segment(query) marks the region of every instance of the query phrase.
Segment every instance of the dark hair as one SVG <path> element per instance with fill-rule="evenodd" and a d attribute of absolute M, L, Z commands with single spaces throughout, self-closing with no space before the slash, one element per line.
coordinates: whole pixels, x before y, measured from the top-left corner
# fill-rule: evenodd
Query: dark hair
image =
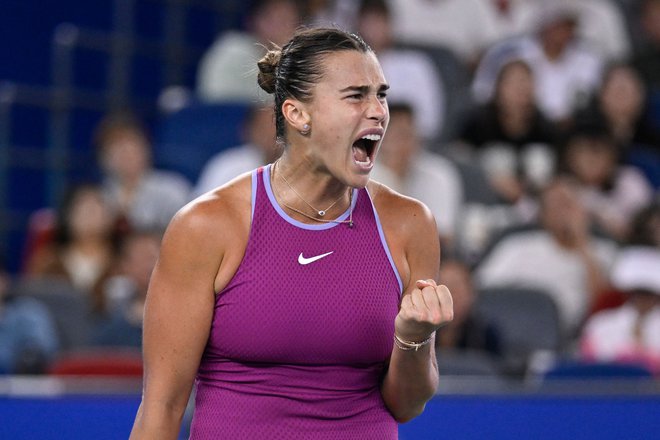
<path fill-rule="evenodd" d="M 357 35 L 335 28 L 302 28 L 297 31 L 291 40 L 280 49 L 276 48 L 268 51 L 264 57 L 257 63 L 259 69 L 258 78 L 258 85 L 269 94 L 274 94 L 276 126 L 276 133 L 278 140 L 285 140 L 285 123 L 282 111 L 282 103 L 288 98 L 294 98 L 307 103 L 311 100 L 311 89 L 324 75 L 322 63 L 325 56 L 331 53 L 342 51 L 349 51 L 370 52 L 371 48 Z"/>
<path fill-rule="evenodd" d="M 96 182 L 83 181 L 73 183 L 67 188 L 62 197 L 56 213 L 56 224 L 54 238 L 56 245 L 61 247 L 67 245 L 72 239 L 72 234 L 70 220 L 70 215 L 74 206 L 81 194 L 88 192 L 92 192 L 98 194 L 99 198 L 102 198 L 102 190 L 100 184 Z"/>
<path fill-rule="evenodd" d="M 561 158 L 565 158 L 567 151 L 575 141 L 582 139 L 587 139 L 599 142 L 599 146 L 612 151 L 616 153 L 617 159 L 620 151 L 620 147 L 616 140 L 613 136 L 610 129 L 607 125 L 606 121 L 596 115 L 585 115 L 576 118 L 570 127 L 562 133 L 559 146 Z"/>
<path fill-rule="evenodd" d="M 54 234 L 54 242 L 55 246 L 61 249 L 67 246 L 73 240 L 70 217 L 73 208 L 82 194 L 89 192 L 94 193 L 105 203 L 103 196 L 103 190 L 101 184 L 95 181 L 77 181 L 72 183 L 65 191 L 56 212 L 56 222 Z M 108 238 L 113 246 L 112 251 L 115 252 L 118 240 L 121 232 L 117 226 L 113 224 L 110 229 Z"/>
<path fill-rule="evenodd" d="M 500 65 L 495 79 L 493 92 L 492 97 L 492 101 L 497 101 L 499 98 L 502 83 L 505 76 L 512 68 L 517 67 L 521 67 L 526 70 L 529 75 L 534 79 L 534 73 L 529 63 L 525 60 L 521 58 L 515 57 L 504 62 Z"/>
<path fill-rule="evenodd" d="M 570 160 L 570 152 L 574 149 L 577 142 L 587 140 L 592 147 L 596 147 L 600 151 L 605 151 L 611 154 L 615 162 L 620 163 L 621 149 L 605 122 L 600 118 L 589 116 L 585 116 L 576 119 L 572 125 L 562 135 L 558 144 L 558 158 L 556 166 L 559 173 L 563 175 L 572 175 Z M 607 192 L 611 191 L 614 187 L 614 180 L 615 176 L 613 173 L 602 185 L 600 189 Z"/>
<path fill-rule="evenodd" d="M 633 218 L 631 222 L 629 235 L 627 241 L 629 245 L 646 246 L 658 246 L 655 237 L 656 233 L 654 228 L 660 227 L 660 199 L 639 210 Z"/>

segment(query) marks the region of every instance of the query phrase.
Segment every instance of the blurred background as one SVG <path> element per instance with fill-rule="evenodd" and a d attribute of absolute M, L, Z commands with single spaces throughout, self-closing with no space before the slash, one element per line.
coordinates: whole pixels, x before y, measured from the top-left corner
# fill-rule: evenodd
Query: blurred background
<path fill-rule="evenodd" d="M 246 7 L 235 1 L 101 1 L 97 2 L 67 1 L 10 1 L 2 3 L 2 34 L 0 78 L 2 151 L 0 155 L 0 248 L 10 270 L 14 272 L 20 269 L 30 215 L 42 207 L 56 207 L 70 183 L 97 178 L 96 155 L 92 143 L 92 133 L 102 116 L 114 110 L 125 109 L 137 113 L 152 130 L 160 120 L 158 98 L 169 85 L 194 88 L 197 66 L 203 52 L 221 30 L 241 27 Z"/>
<path fill-rule="evenodd" d="M 0 438 L 115 438 L 127 434 L 140 398 L 142 306 L 164 229 L 175 212 L 193 198 L 278 157 L 270 102 L 256 86 L 256 62 L 271 43 L 284 44 L 299 25 L 335 25 L 359 33 L 376 52 L 391 87 L 388 97 L 392 119 L 372 178 L 426 203 L 435 216 L 442 245 L 441 282 L 449 286 L 455 298 L 456 319 L 438 333 L 437 350 L 443 384 L 422 419 L 402 427 L 401 438 L 436 438 L 438 432 L 459 438 L 649 438 L 660 432 L 660 402 L 660 0 L 96 0 L 2 0 L 0 8 L 0 338 Z M 28 420 L 37 411 L 54 417 L 40 432 Z M 56 422 L 61 414 L 81 417 L 77 424 Z M 101 417 L 115 410 L 116 425 Z"/>

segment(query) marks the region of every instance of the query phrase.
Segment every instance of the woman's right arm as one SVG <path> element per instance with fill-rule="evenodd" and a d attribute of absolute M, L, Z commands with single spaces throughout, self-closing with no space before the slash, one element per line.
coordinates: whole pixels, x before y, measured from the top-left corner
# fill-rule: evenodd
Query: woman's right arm
<path fill-rule="evenodd" d="M 216 201 L 194 202 L 181 210 L 171 222 L 164 236 L 158 262 L 152 275 L 145 306 L 143 335 L 144 379 L 142 401 L 137 413 L 130 439 L 176 439 L 198 367 L 210 330 L 214 308 L 216 280 L 228 243 L 227 233 L 222 231 L 232 230 L 231 225 L 226 223 L 227 215 L 218 215 L 219 211 L 228 212 Z"/>

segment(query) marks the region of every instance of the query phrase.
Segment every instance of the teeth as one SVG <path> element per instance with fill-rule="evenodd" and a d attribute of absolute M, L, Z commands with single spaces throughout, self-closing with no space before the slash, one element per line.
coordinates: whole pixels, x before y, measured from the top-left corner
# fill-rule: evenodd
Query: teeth
<path fill-rule="evenodd" d="M 381 138 L 381 136 L 377 134 L 369 134 L 364 136 L 360 139 L 366 139 L 372 141 L 379 141 Z"/>

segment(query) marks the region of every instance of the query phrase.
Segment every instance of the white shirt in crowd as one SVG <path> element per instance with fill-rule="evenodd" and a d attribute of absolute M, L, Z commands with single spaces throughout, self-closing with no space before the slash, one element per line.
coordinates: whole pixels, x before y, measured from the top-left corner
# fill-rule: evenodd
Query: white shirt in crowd
<path fill-rule="evenodd" d="M 571 334 L 579 327 L 587 313 L 590 298 L 587 270 L 580 255 L 559 245 L 548 232 L 540 229 L 514 233 L 500 241 L 477 267 L 475 274 L 478 287 L 492 287 L 515 286 L 537 288 L 544 290 L 554 299 L 558 307 L 564 330 Z M 617 250 L 616 244 L 608 240 L 592 238 L 591 245 L 592 251 L 602 267 L 604 273 L 607 273 L 615 258 Z"/>

